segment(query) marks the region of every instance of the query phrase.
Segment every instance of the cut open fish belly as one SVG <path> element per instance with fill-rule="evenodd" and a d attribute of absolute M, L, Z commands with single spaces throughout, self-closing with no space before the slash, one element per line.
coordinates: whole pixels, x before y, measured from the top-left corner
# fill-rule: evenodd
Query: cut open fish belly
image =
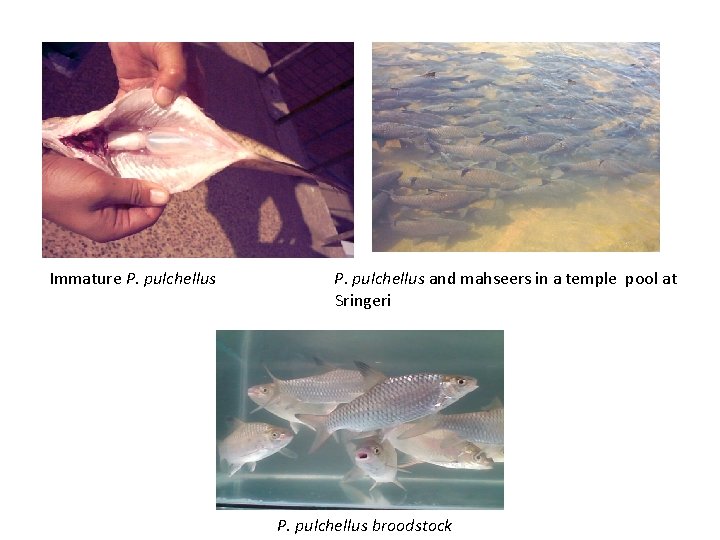
<path fill-rule="evenodd" d="M 161 108 L 154 101 L 151 88 L 143 88 L 130 92 L 102 109 L 82 115 L 65 118 L 52 118 L 43 121 L 43 145 L 68 157 L 79 158 L 112 175 L 124 178 L 140 178 L 163 185 L 172 193 L 188 190 L 230 165 L 323 181 L 325 180 L 306 170 L 290 158 L 252 139 L 220 127 L 186 96 L 179 96 L 169 108 Z"/>

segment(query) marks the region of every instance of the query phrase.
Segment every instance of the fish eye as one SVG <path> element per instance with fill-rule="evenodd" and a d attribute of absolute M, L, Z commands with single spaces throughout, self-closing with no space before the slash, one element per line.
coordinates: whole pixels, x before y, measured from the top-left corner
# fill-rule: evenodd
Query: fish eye
<path fill-rule="evenodd" d="M 376 446 L 374 447 L 373 448 L 373 452 L 376 456 L 377 455 L 380 453 L 380 448 Z"/>
<path fill-rule="evenodd" d="M 261 386 L 261 390 L 263 394 L 267 394 L 268 390 L 268 388 L 263 386 L 262 388 Z"/>
<path fill-rule="evenodd" d="M 466 379 L 462 378 L 458 378 L 457 382 L 459 386 L 464 386 L 466 383 Z"/>
<path fill-rule="evenodd" d="M 276 439 L 279 437 L 279 433 L 277 431 L 273 431 L 272 433 L 271 431 L 271 438 Z"/>

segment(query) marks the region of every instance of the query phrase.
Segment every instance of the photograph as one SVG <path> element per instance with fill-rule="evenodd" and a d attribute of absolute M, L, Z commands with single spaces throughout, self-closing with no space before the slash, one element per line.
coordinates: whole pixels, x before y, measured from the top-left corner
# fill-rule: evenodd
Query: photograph
<path fill-rule="evenodd" d="M 216 341 L 216 509 L 246 508 L 364 509 L 502 509 L 504 505 L 504 331 L 305 330 L 291 331 L 217 330 Z"/>
<path fill-rule="evenodd" d="M 660 251 L 660 43 L 561 43 L 373 43 L 372 71 L 373 251 L 552 252 L 655 252 Z"/>
<path fill-rule="evenodd" d="M 354 120 L 354 43 L 129 43 L 43 43 L 42 83 L 43 145 L 42 168 L 42 257 L 205 257 L 209 258 L 284 257 L 349 257 L 353 256 Z"/>

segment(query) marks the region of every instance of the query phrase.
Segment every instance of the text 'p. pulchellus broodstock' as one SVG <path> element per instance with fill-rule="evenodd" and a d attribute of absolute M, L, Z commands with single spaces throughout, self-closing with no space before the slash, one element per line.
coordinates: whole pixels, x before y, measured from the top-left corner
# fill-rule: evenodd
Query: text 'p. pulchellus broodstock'
<path fill-rule="evenodd" d="M 160 184 L 171 193 L 186 191 L 230 165 L 291 176 L 297 176 L 324 182 L 347 192 L 347 187 L 309 172 L 289 157 L 248 137 L 222 128 L 211 119 L 188 97 L 180 96 L 167 108 L 160 107 L 154 101 L 151 88 L 141 88 L 130 92 L 103 108 L 86 114 L 64 118 L 52 118 L 43 121 L 43 145 L 67 157 L 82 159 L 109 174 L 123 178 L 140 178 Z"/>

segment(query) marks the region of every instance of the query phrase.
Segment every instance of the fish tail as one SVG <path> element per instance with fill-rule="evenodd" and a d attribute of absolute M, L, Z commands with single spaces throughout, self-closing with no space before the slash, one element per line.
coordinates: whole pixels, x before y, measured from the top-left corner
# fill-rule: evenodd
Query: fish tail
<path fill-rule="evenodd" d="M 311 453 L 321 446 L 329 437 L 330 433 L 327 428 L 326 423 L 326 416 L 320 415 L 300 414 L 295 417 L 308 425 L 316 431 L 316 437 L 309 451 Z"/>

